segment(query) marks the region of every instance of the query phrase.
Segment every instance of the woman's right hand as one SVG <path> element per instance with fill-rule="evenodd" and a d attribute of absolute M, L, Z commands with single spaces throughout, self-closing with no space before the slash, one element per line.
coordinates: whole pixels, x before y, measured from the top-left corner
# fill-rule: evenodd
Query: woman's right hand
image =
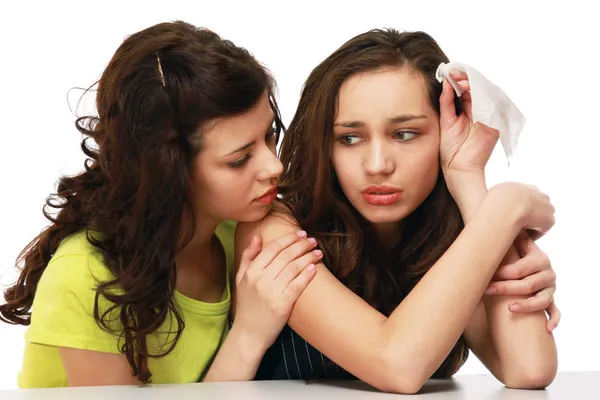
<path fill-rule="evenodd" d="M 490 190 L 489 195 L 493 196 L 499 207 L 503 210 L 513 215 L 520 229 L 528 230 L 533 240 L 537 240 L 549 231 L 555 223 L 555 209 L 551 202 L 548 195 L 540 191 L 537 187 L 516 182 L 504 182 L 493 186 Z"/>
<path fill-rule="evenodd" d="M 256 350 L 264 353 L 275 340 L 287 322 L 294 303 L 313 278 L 316 272 L 315 265 L 322 259 L 322 252 L 316 249 L 316 240 L 308 237 L 305 231 L 299 231 L 282 236 L 262 249 L 260 236 L 255 236 L 242 255 L 236 278 L 236 299 L 235 320 L 232 329 L 239 333 L 243 331 L 243 335 Z"/>

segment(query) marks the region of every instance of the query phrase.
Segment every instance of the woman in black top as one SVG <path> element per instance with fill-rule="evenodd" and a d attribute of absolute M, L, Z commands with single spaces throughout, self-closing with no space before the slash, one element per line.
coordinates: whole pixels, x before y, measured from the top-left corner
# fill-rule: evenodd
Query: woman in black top
<path fill-rule="evenodd" d="M 423 32 L 399 32 L 391 30 L 371 30 L 348 41 L 312 71 L 303 89 L 298 109 L 283 139 L 280 156 L 285 168 L 280 185 L 281 201 L 266 218 L 256 223 L 238 223 L 235 248 L 241 251 L 255 233 L 266 243 L 300 227 L 317 239 L 324 261 L 317 264 L 317 275 L 295 303 L 290 319 L 263 359 L 255 379 L 322 379 L 359 378 L 384 391 L 415 394 L 429 377 L 450 377 L 464 364 L 470 349 L 503 384 L 517 388 L 543 388 L 555 378 L 558 353 L 551 333 L 560 315 L 552 301 L 556 278 L 547 259 L 533 241 L 554 225 L 554 209 L 545 195 L 529 185 L 505 183 L 486 189 L 484 168 L 498 139 L 497 131 L 471 121 L 469 83 L 466 75 L 453 75 L 465 93 L 458 100 L 448 82 L 441 84 L 435 78 L 436 67 L 449 60 L 431 37 Z M 491 288 L 503 296 L 492 296 Z M 552 318 L 546 321 L 545 309 Z"/>

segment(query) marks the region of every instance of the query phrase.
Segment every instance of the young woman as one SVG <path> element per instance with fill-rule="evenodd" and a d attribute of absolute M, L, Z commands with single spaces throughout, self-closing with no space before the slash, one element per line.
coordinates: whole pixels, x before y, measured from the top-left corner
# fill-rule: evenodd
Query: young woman
<path fill-rule="evenodd" d="M 471 349 L 487 368 L 508 387 L 531 388 L 544 387 L 553 380 L 557 367 L 557 352 L 551 332 L 560 315 L 551 301 L 556 278 L 544 254 L 537 249 L 528 233 L 537 238 L 554 225 L 554 209 L 547 196 L 531 186 L 508 182 L 487 190 L 483 170 L 498 138 L 498 132 L 470 121 L 469 92 L 464 95 L 462 104 L 456 101 L 450 84 L 437 82 L 434 74 L 439 64 L 449 60 L 433 39 L 425 33 L 375 29 L 349 40 L 312 71 L 303 89 L 299 107 L 282 141 L 281 156 L 285 168 L 280 186 L 283 202 L 262 221 L 237 224 L 236 248 L 241 251 L 257 233 L 265 244 L 300 227 L 318 239 L 319 249 L 324 252 L 323 263 L 317 263 L 318 274 L 294 305 L 288 324 L 262 360 L 256 379 L 336 379 L 353 376 L 386 391 L 415 394 L 430 377 L 449 377 L 460 368 Z M 464 90 L 470 89 L 465 76 L 457 76 Z M 548 307 L 553 318 L 548 324 L 543 310 Z M 522 306 L 520 314 L 508 309 L 514 304 Z M 493 288 L 504 296 L 483 295 Z M 523 259 L 511 247 L 515 240 Z M 524 298 L 543 288 L 535 297 Z"/>
<path fill-rule="evenodd" d="M 237 320 L 229 332 L 229 314 L 233 281 L 233 221 L 251 221 L 261 219 L 269 212 L 282 166 L 274 153 L 282 122 L 273 96 L 274 82 L 266 70 L 246 51 L 210 31 L 181 22 L 156 24 L 127 38 L 117 50 L 98 83 L 97 117 L 78 118 L 77 127 L 86 137 L 81 146 L 88 159 L 81 175 L 60 178 L 57 193 L 46 202 L 59 213 L 44 212 L 52 223 L 24 249 L 19 261 L 22 271 L 17 283 L 5 292 L 6 303 L 0 306 L 0 319 L 9 323 L 27 325 L 25 354 L 18 380 L 21 388 L 64 386 L 134 384 L 142 382 L 163 383 L 252 379 L 261 358 L 287 320 L 293 302 L 315 274 L 314 264 L 321 257 L 312 252 L 316 242 L 303 232 L 294 232 L 261 250 L 260 240 L 249 245 L 236 278 Z"/>

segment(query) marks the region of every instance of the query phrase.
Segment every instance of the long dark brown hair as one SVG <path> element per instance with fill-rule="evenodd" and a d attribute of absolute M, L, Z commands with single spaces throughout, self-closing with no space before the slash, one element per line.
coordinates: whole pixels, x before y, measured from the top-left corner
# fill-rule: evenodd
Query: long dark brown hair
<path fill-rule="evenodd" d="M 338 94 L 341 84 L 354 74 L 389 67 L 410 69 L 421 74 L 427 83 L 430 102 L 439 115 L 439 102 L 442 86 L 435 78 L 435 72 L 440 63 L 449 61 L 434 39 L 424 32 L 399 32 L 393 29 L 376 29 L 356 36 L 344 44 L 312 71 L 303 88 L 297 111 L 282 141 L 280 156 L 284 169 L 281 185 L 283 200 L 304 230 L 316 237 L 324 254 L 324 261 L 339 280 L 379 311 L 388 316 L 457 238 L 464 225 L 458 207 L 448 191 L 440 169 L 434 190 L 425 201 L 404 221 L 400 243 L 386 256 L 369 231 L 368 223 L 350 204 L 339 186 L 332 164 L 330 155 Z M 462 336 L 433 377 L 447 377 L 455 373 L 468 358 L 468 348 Z"/>
<path fill-rule="evenodd" d="M 97 284 L 93 314 L 100 327 L 120 337 L 120 349 L 127 357 L 134 375 L 143 382 L 151 382 L 147 358 L 164 356 L 173 349 L 184 327 L 184 322 L 174 303 L 173 296 L 176 280 L 175 256 L 194 236 L 191 181 L 189 170 L 192 160 L 202 148 L 202 130 L 211 121 L 248 112 L 267 90 L 276 118 L 279 113 L 273 94 L 274 82 L 268 71 L 246 50 L 208 30 L 180 21 L 156 24 L 130 36 L 119 47 L 99 80 L 96 100 L 97 116 L 78 117 L 75 126 L 85 136 L 80 146 L 87 157 L 83 172 L 73 177 L 61 176 L 56 192 L 47 199 L 43 213 L 52 223 L 26 246 L 17 259 L 17 266 L 22 269 L 16 284 L 3 292 L 6 303 L 0 306 L 0 319 L 6 323 L 30 325 L 32 305 L 38 283 L 46 267 L 61 242 L 70 235 L 85 230 L 89 241 L 102 252 L 104 263 L 116 279 Z M 149 354 L 145 337 L 157 330 L 170 314 L 177 325 L 174 339 L 163 353 Z M 108 310 L 98 310 L 98 300 L 102 296 L 112 304 Z M 121 325 L 117 331 L 110 320 L 116 311 Z"/>

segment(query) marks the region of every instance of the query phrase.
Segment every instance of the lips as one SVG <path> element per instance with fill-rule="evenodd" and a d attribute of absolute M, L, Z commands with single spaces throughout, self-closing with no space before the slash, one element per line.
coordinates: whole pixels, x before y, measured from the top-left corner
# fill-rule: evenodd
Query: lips
<path fill-rule="evenodd" d="M 256 201 L 263 204 L 269 204 L 273 202 L 277 196 L 278 192 L 278 188 L 274 187 L 266 192 L 264 194 L 254 200 Z"/>
<path fill-rule="evenodd" d="M 372 185 L 363 190 L 362 195 L 365 201 L 372 205 L 381 206 L 392 205 L 399 201 L 402 197 L 402 191 L 392 186 L 386 185 Z"/>

